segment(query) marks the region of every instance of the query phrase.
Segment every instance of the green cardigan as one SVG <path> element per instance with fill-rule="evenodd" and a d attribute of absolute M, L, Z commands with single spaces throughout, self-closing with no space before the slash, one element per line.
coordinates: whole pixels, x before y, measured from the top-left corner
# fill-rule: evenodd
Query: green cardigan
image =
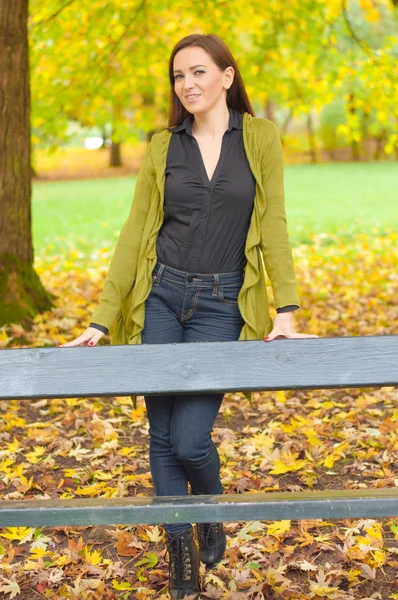
<path fill-rule="evenodd" d="M 269 312 L 264 266 L 270 279 L 274 297 L 275 308 L 296 304 L 300 306 L 297 290 L 291 249 L 288 236 L 284 195 L 284 166 L 282 146 L 277 126 L 271 120 L 252 116 L 245 112 L 243 116 L 243 141 L 250 168 L 256 180 L 256 191 L 253 210 L 245 247 L 246 265 L 244 269 L 244 279 L 238 298 L 238 304 L 244 323 L 238 340 L 261 340 L 272 330 L 273 324 Z M 121 231 L 110 265 L 99 302 L 91 320 L 110 329 L 111 344 L 142 344 L 141 335 L 145 319 L 145 301 L 150 292 L 152 284 L 152 271 L 156 263 L 156 240 L 164 218 L 164 187 L 167 152 L 172 133 L 166 129 L 153 136 L 145 152 L 142 165 L 137 178 L 133 201 L 129 216 Z M 251 402 L 251 393 L 244 394 Z"/>

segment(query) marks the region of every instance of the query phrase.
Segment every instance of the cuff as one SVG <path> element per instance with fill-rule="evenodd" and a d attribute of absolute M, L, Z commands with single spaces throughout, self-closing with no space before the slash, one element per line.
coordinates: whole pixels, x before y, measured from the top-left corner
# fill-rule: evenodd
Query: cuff
<path fill-rule="evenodd" d="M 290 312 L 299 309 L 299 306 L 297 305 L 289 305 L 279 308 L 277 308 L 276 311 L 278 314 L 281 313 Z"/>
<path fill-rule="evenodd" d="M 109 330 L 105 327 L 101 325 L 94 323 L 91 322 L 89 325 L 89 326 L 94 328 L 97 329 L 105 334 L 107 334 Z"/>

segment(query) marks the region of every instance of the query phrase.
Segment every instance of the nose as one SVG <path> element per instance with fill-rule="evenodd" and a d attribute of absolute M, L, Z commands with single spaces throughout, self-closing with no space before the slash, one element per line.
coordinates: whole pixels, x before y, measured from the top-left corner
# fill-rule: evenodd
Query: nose
<path fill-rule="evenodd" d="M 188 76 L 186 76 L 184 82 L 184 90 L 188 91 L 193 89 L 195 86 L 194 81 Z"/>

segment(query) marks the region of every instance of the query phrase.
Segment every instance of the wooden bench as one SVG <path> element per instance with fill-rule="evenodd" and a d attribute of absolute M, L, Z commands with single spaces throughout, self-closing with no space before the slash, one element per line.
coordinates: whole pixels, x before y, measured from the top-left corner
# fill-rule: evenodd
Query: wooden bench
<path fill-rule="evenodd" d="M 0 399 L 33 399 L 78 397 L 125 396 L 146 394 L 253 391 L 394 386 L 398 384 L 398 335 L 335 338 L 281 339 L 266 343 L 262 341 L 248 341 L 184 344 L 107 346 L 63 348 L 8 349 L 0 351 Z M 294 493 L 254 493 L 174 497 L 147 497 L 6 501 L 0 501 L 0 526 L 47 526 L 131 524 L 150 524 L 188 522 L 269 520 L 321 518 L 326 519 L 398 516 L 398 488 L 378 489 L 308 491 Z"/>

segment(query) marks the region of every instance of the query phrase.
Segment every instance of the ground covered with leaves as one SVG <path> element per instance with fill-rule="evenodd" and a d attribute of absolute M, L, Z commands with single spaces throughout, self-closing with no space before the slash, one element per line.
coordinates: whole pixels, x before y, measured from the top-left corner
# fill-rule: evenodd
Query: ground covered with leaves
<path fill-rule="evenodd" d="M 398 487 L 398 389 L 386 387 L 373 389 L 282 392 L 254 394 L 254 407 L 240 394 L 227 394 L 212 432 L 221 458 L 221 474 L 225 493 Z M 0 493 L 2 499 L 150 496 L 154 494 L 149 467 L 148 428 L 143 397 L 135 410 L 129 397 L 2 402 L 0 426 Z M 201 564 L 202 598 L 215 600 L 398 599 L 398 517 L 383 519 L 230 522 L 226 523 L 227 547 L 223 560 L 208 573 Z M 3 598 L 93 600 L 167 598 L 168 570 L 162 526 L 10 528 L 0 530 L 0 593 Z M 358 236 L 347 242 L 325 235 L 315 237 L 312 244 L 293 249 L 302 307 L 295 317 L 297 330 L 325 337 L 398 334 L 398 242 L 396 234 L 378 238 Z M 32 324 L 6 326 L 0 329 L 0 347 L 54 346 L 76 337 L 88 324 L 106 273 L 109 255 L 104 251 L 82 269 L 74 268 L 73 254 L 67 260 L 49 255 L 36 259 L 36 268 L 47 289 L 58 297 L 53 311 L 38 316 Z"/>

